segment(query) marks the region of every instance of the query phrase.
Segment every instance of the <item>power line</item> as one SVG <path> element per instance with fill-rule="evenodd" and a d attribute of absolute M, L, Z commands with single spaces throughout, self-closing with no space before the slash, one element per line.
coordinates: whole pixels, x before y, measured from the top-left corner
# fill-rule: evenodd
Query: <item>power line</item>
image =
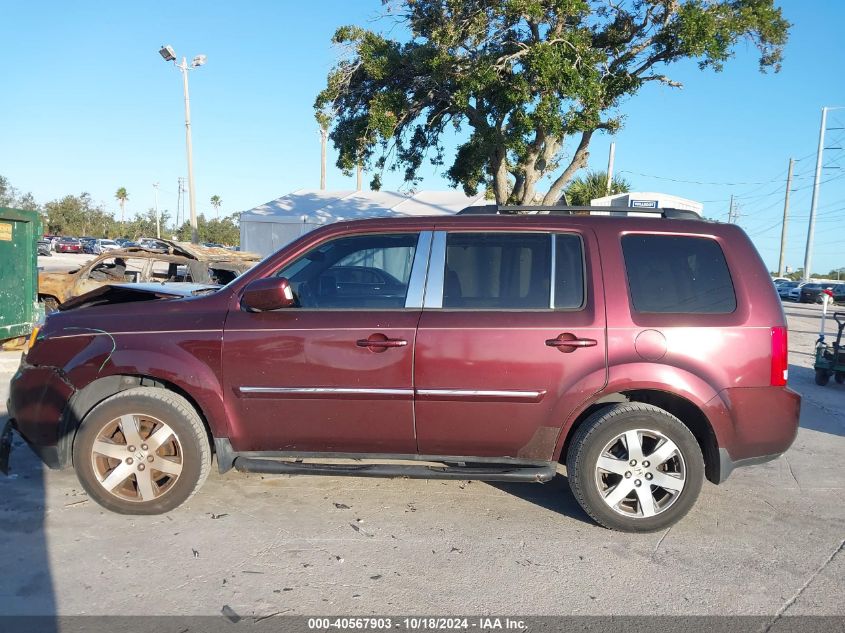
<path fill-rule="evenodd" d="M 624 173 L 661 180 L 687 184 L 691 184 L 715 186 L 736 186 L 759 185 L 769 184 L 777 181 L 782 178 L 783 172 L 776 178 L 770 180 L 754 182 L 726 182 L 704 181 L 687 180 L 636 172 L 629 170 L 622 170 L 618 173 Z"/>

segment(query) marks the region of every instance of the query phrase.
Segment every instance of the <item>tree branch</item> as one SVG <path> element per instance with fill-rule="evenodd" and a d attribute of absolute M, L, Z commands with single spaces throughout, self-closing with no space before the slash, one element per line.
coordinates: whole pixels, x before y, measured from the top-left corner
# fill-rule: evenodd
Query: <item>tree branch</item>
<path fill-rule="evenodd" d="M 576 172 L 587 164 L 589 153 L 588 149 L 591 138 L 595 130 L 587 130 L 582 133 L 580 141 L 571 161 L 564 171 L 553 183 L 543 200 L 543 205 L 552 205 L 556 204 L 560 197 L 565 186 Z"/>

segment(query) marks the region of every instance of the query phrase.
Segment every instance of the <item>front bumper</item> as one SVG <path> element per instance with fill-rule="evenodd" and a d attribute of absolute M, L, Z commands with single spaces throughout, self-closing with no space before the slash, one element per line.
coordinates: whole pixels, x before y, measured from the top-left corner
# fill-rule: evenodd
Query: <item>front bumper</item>
<path fill-rule="evenodd" d="M 63 379 L 58 370 L 48 367 L 36 367 L 23 363 L 11 380 L 9 399 L 7 405 L 11 425 L 21 436 L 48 467 L 55 469 L 62 468 L 69 463 L 72 440 L 68 432 L 76 426 L 69 423 L 65 414 L 68 409 L 68 404 L 75 391 L 71 385 Z"/>

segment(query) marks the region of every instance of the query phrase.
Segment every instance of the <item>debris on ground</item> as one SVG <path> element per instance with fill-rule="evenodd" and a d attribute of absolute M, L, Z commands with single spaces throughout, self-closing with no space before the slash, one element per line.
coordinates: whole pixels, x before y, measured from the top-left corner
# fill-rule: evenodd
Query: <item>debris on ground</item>
<path fill-rule="evenodd" d="M 349 523 L 350 527 L 352 527 L 355 531 L 360 533 L 367 537 L 371 538 L 375 535 L 369 533 L 365 531 L 360 527 L 354 523 Z"/>
<path fill-rule="evenodd" d="M 342 503 L 335 502 L 334 505 L 337 509 L 346 510 L 351 508 L 350 506 Z"/>
<path fill-rule="evenodd" d="M 224 605 L 221 610 L 221 614 L 228 620 L 232 623 L 238 623 L 242 618 L 228 605 Z"/>

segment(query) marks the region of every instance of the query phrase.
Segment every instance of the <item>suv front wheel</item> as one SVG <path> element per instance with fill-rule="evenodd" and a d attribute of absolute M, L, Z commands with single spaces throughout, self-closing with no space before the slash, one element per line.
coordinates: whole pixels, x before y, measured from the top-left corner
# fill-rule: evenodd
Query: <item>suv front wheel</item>
<path fill-rule="evenodd" d="M 570 486 L 578 502 L 591 517 L 605 527 L 628 532 L 649 532 L 666 528 L 681 519 L 695 503 L 704 478 L 704 463 L 700 448 L 693 434 L 680 420 L 663 409 L 643 403 L 624 403 L 611 405 L 594 413 L 579 428 L 569 447 L 566 463 Z"/>
<path fill-rule="evenodd" d="M 161 388 L 141 387 L 123 391 L 102 402 L 87 415 L 74 440 L 73 449 L 73 463 L 80 482 L 91 498 L 104 507 L 117 513 L 148 515 L 168 512 L 182 504 L 199 489 L 209 473 L 211 460 L 211 450 L 203 422 L 196 411 L 186 399 L 179 395 Z"/>

